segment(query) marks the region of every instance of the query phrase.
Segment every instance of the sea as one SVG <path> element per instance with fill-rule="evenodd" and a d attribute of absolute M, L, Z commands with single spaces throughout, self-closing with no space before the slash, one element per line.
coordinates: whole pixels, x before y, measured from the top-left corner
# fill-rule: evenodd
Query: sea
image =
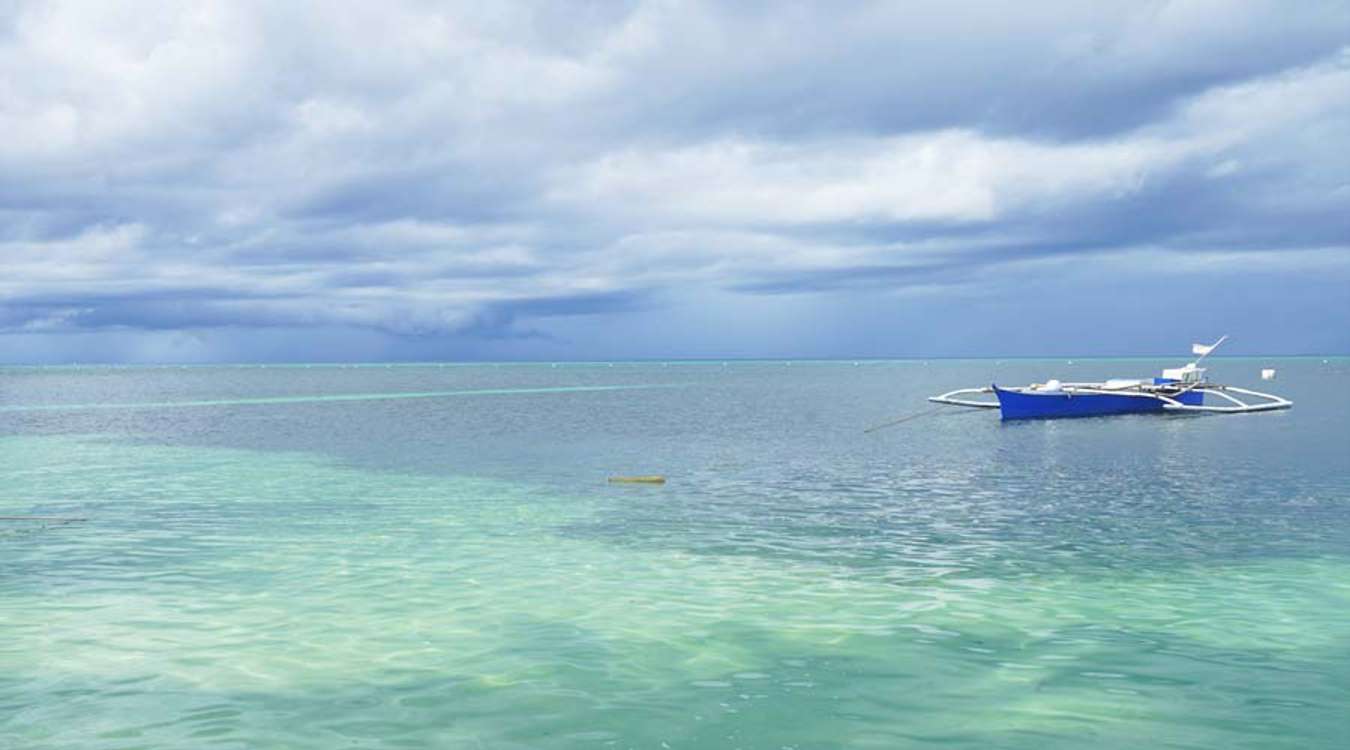
<path fill-rule="evenodd" d="M 1290 411 L 1228 416 L 1150 415 L 1003 423 L 995 411 L 935 407 L 924 398 L 961 386 L 1147 376 L 1178 362 L 1164 359 L 641 362 L 0 368 L 0 747 L 9 750 L 243 748 L 730 748 L 1344 748 L 1350 745 L 1350 358 L 1212 358 L 1212 379 L 1275 392 L 1296 402 Z M 666 484 L 610 484 L 624 475 L 664 475 Z"/>

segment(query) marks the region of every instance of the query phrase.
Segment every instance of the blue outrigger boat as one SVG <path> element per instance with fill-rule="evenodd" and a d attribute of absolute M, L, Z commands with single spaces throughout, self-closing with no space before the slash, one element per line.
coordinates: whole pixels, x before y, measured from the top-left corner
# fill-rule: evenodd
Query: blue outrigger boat
<path fill-rule="evenodd" d="M 1163 370 L 1162 376 L 1146 379 L 1113 379 L 1100 382 L 1064 382 L 1053 380 L 1027 386 L 1004 388 L 994 385 L 988 387 L 960 389 L 929 398 L 934 403 L 979 408 L 999 408 L 1003 420 L 1064 418 L 1152 412 L 1165 413 L 1245 413 L 1286 409 L 1292 406 L 1291 401 L 1274 395 L 1208 381 L 1199 363 L 1225 340 L 1225 335 L 1212 345 L 1195 344 L 1192 349 L 1200 358 L 1182 367 Z M 997 401 L 970 399 L 970 395 L 993 394 Z M 1207 394 L 1225 402 L 1205 404 Z M 1241 400 L 1238 396 L 1261 399 L 1255 402 Z"/>

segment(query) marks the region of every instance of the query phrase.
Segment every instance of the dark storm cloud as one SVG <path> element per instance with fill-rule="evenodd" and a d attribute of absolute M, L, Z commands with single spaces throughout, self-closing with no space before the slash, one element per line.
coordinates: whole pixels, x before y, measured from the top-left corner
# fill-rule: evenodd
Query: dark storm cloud
<path fill-rule="evenodd" d="M 690 312 L 705 293 L 747 301 L 813 296 L 839 307 L 841 319 L 904 290 L 979 290 L 996 300 L 1024 269 L 1074 260 L 1103 270 L 1143 296 L 1157 270 L 1206 258 L 1240 259 L 1292 286 L 1317 296 L 1350 260 L 1350 6 L 1337 2 L 1195 2 L 1076 3 L 711 3 L 707 2 L 382 4 L 378 7 L 248 2 L 157 6 L 45 2 L 0 4 L 0 332 L 46 358 L 83 332 L 154 333 L 266 329 L 265 358 L 308 329 L 333 343 L 362 330 L 363 352 L 494 351 L 425 342 L 511 342 L 513 357 L 565 342 L 576 356 L 610 349 L 609 325 L 672 311 L 662 329 L 698 328 Z M 1087 293 L 1056 287 L 1056 305 L 1092 305 Z M 193 334 L 195 357 L 208 358 L 216 336 Z M 766 332 L 732 317 L 727 332 L 744 326 L 747 347 Z M 221 344 L 221 356 L 239 357 L 247 336 Z"/>
<path fill-rule="evenodd" d="M 494 303 L 486 307 L 458 332 L 480 338 L 495 339 L 521 338 L 528 339 L 549 339 L 553 337 L 536 329 L 519 327 L 520 322 L 541 318 L 587 316 L 626 313 L 650 308 L 650 294 L 643 291 L 624 291 L 597 294 L 531 298 Z"/>

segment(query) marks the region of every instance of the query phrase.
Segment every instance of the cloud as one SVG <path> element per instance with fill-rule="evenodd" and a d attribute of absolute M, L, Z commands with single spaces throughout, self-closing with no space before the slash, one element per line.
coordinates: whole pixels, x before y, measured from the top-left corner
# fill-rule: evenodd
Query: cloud
<path fill-rule="evenodd" d="M 560 200 L 589 205 L 604 205 L 621 214 L 635 209 L 639 218 L 676 223 L 700 222 L 716 225 L 784 225 L 857 222 L 902 222 L 913 221 L 990 222 L 1013 212 L 1066 201 L 1118 196 L 1139 190 L 1149 170 L 1167 169 L 1199 146 L 1138 139 L 1103 143 L 1050 145 L 1029 141 L 988 139 L 968 131 L 940 131 L 896 137 L 788 144 L 738 141 L 711 143 L 656 152 L 624 152 L 607 156 L 557 180 L 553 195 Z"/>
<path fill-rule="evenodd" d="M 240 2 L 155 6 L 21 1 L 0 13 L 0 332 L 42 358 L 92 332 L 160 342 L 127 350 L 240 357 L 243 345 L 210 331 L 267 331 L 266 357 L 306 330 L 363 340 L 362 357 L 461 352 L 530 356 L 567 345 L 579 356 L 605 346 L 617 321 L 675 316 L 661 327 L 700 326 L 689 301 L 729 295 L 773 320 L 756 299 L 817 295 L 816 303 L 869 310 L 895 295 L 996 288 L 1009 269 L 1072 260 L 1109 273 L 1115 258 L 1149 256 L 1162 266 L 1237 253 L 1262 269 L 1288 268 L 1295 288 L 1350 253 L 1350 9 L 1339 3 L 992 3 L 761 4 L 651 1 L 621 3 L 386 3 L 376 7 Z M 1066 287 L 1052 294 L 1064 305 L 1081 301 Z M 1309 253 L 1327 260 L 1309 271 Z"/>

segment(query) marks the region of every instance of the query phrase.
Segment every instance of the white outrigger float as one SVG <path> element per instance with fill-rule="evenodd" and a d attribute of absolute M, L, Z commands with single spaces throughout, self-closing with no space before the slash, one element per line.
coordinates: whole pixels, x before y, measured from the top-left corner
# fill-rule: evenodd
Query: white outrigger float
<path fill-rule="evenodd" d="M 999 408 L 1003 420 L 1093 416 L 1132 413 L 1163 412 L 1231 414 L 1290 409 L 1292 402 L 1281 397 L 1239 387 L 1212 383 L 1205 376 L 1206 370 L 1198 364 L 1225 340 L 1225 336 L 1210 345 L 1194 344 L 1191 350 L 1200 357 L 1182 367 L 1163 370 L 1162 376 L 1149 379 L 1112 379 L 1101 382 L 1063 382 L 1055 380 L 1020 387 L 1002 388 L 998 386 L 958 389 L 928 399 L 933 403 L 978 408 Z M 1205 405 L 1205 395 L 1213 395 L 1226 403 Z M 996 402 L 971 397 L 993 393 Z"/>

